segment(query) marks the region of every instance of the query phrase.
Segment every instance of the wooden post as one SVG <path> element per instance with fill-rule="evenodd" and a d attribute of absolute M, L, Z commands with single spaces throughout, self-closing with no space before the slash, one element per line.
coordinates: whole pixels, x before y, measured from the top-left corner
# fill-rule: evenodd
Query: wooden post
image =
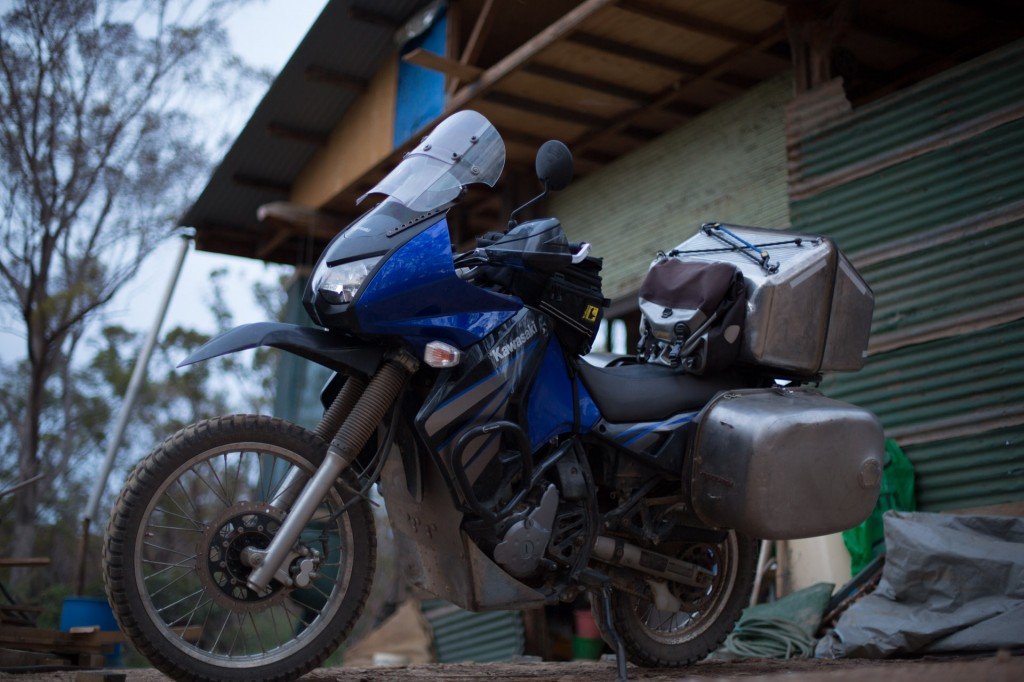
<path fill-rule="evenodd" d="M 853 8 L 851 0 L 798 0 L 787 4 L 785 16 L 786 27 L 792 55 L 795 94 L 800 94 L 832 80 L 831 62 L 834 49 L 850 24 Z"/>

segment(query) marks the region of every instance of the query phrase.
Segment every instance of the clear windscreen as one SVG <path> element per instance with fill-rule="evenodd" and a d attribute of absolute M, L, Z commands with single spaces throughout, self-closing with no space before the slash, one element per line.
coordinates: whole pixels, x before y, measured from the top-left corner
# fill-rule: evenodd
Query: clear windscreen
<path fill-rule="evenodd" d="M 430 211 L 454 200 L 466 185 L 480 183 L 493 187 L 501 175 L 505 159 L 505 146 L 498 132 L 484 116 L 474 111 L 463 111 L 452 115 L 443 121 L 382 180 L 368 192 L 359 198 L 357 204 L 371 194 L 383 194 L 391 197 L 414 211 Z"/>

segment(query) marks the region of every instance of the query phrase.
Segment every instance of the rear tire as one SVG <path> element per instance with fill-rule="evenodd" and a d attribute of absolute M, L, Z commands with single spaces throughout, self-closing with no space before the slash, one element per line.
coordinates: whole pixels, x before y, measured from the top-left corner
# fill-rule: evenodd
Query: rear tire
<path fill-rule="evenodd" d="M 237 538 L 239 543 L 271 538 L 282 516 L 253 490 L 265 490 L 269 499 L 290 487 L 280 461 L 311 475 L 322 460 L 327 446 L 318 437 L 297 425 L 265 416 L 237 415 L 198 422 L 171 436 L 137 465 L 115 503 L 103 545 L 103 573 L 107 594 L 121 628 L 138 650 L 158 669 L 177 680 L 230 680 L 244 682 L 293 680 L 315 668 L 342 643 L 361 614 L 372 584 L 376 554 L 376 537 L 372 513 L 365 499 L 358 499 L 343 515 L 331 522 L 325 513 L 311 521 L 304 533 L 313 534 L 308 546 L 326 548 L 319 576 L 307 590 L 283 588 L 262 601 L 244 586 L 244 579 L 227 581 L 221 558 L 238 574 L 236 555 L 217 554 Z M 156 592 L 173 589 L 185 593 L 197 584 L 202 590 L 190 617 L 176 617 L 174 603 L 161 609 Z M 337 485 L 321 509 L 334 509 L 353 498 L 354 479 L 348 471 L 341 478 L 348 486 Z M 236 655 L 234 639 L 229 651 L 220 640 L 226 628 L 244 637 L 241 652 Z M 202 484 L 224 499 L 220 516 L 204 512 L 214 499 Z M 232 453 L 237 453 L 237 472 L 245 471 L 243 483 L 229 480 Z M 156 583 L 147 582 L 163 570 L 185 571 L 172 581 L 167 573 Z M 325 596 L 319 611 L 297 598 L 318 603 L 313 588 Z M 145 558 L 160 543 L 162 562 Z M 219 607 L 227 613 L 221 627 L 212 612 Z M 175 546 L 161 539 L 161 531 L 169 538 L 188 537 Z M 244 487 L 254 471 L 261 477 L 255 487 Z M 333 527 L 344 528 L 335 541 L 329 534 Z M 177 561 L 174 557 L 195 551 L 195 556 Z M 254 631 L 262 654 L 250 641 Z M 171 568 L 153 569 L 145 564 L 161 564 Z M 246 638 L 249 620 L 253 628 Z M 181 608 L 193 607 L 189 600 Z"/>
<path fill-rule="evenodd" d="M 756 571 L 758 548 L 758 541 L 730 531 L 727 540 L 715 546 L 695 545 L 691 551 L 709 553 L 711 547 L 718 548 L 718 562 L 722 572 L 707 595 L 694 598 L 690 605 L 706 609 L 687 619 L 687 611 L 680 611 L 675 616 L 655 610 L 651 602 L 615 589 L 611 595 L 612 617 L 616 630 L 622 639 L 630 662 L 643 667 L 680 667 L 700 661 L 722 644 L 749 603 Z M 604 627 L 604 611 L 599 599 L 592 598 L 592 610 L 604 638 L 615 649 Z M 665 625 L 666 619 L 670 623 L 681 622 L 677 632 L 659 630 L 653 624 Z"/>

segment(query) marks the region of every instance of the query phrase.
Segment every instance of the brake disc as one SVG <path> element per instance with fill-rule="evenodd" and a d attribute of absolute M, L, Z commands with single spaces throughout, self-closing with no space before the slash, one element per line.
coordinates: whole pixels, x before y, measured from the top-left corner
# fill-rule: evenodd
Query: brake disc
<path fill-rule="evenodd" d="M 242 501 L 227 508 L 210 524 L 197 545 L 197 570 L 201 582 L 209 597 L 225 608 L 237 612 L 249 612 L 262 610 L 281 601 L 288 592 L 286 587 L 274 581 L 268 593 L 260 595 L 247 586 L 246 581 L 252 568 L 243 561 L 242 552 L 247 548 L 265 550 L 278 530 L 285 515 L 283 511 L 265 504 Z"/>

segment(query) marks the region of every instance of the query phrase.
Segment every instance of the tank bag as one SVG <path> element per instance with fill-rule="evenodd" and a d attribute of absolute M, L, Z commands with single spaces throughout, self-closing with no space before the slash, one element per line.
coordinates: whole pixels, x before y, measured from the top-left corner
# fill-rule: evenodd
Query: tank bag
<path fill-rule="evenodd" d="M 659 254 L 641 285 L 639 301 L 641 313 L 641 337 L 638 347 L 640 361 L 681 367 L 690 373 L 699 374 L 725 369 L 736 361 L 742 338 L 742 327 L 746 311 L 746 290 L 742 273 L 733 264 L 722 262 L 688 262 Z"/>

